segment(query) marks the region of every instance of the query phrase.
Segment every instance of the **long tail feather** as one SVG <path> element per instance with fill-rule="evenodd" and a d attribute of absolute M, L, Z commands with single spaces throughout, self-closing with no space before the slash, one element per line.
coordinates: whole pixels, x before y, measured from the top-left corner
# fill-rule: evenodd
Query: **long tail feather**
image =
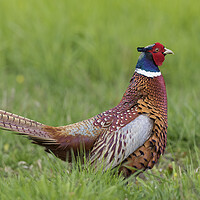
<path fill-rule="evenodd" d="M 18 115 L 1 110 L 0 111 L 0 128 L 16 132 L 21 134 L 22 135 L 30 135 L 28 136 L 50 139 L 50 135 L 42 128 L 46 125 L 43 124 Z"/>
<path fill-rule="evenodd" d="M 52 152 L 58 157 L 63 160 L 71 161 L 71 150 L 74 150 L 75 156 L 83 145 L 88 152 L 92 147 L 94 142 L 100 131 L 100 130 L 92 126 L 93 120 L 89 119 L 84 121 L 69 125 L 60 127 L 56 127 L 48 126 L 30 119 L 1 110 L 0 111 L 0 128 L 8 130 L 15 132 L 20 135 L 24 135 L 28 136 L 28 138 L 32 140 L 34 144 L 37 144 L 45 147 L 47 152 Z M 66 157 L 68 152 L 69 156 L 67 159 Z"/>

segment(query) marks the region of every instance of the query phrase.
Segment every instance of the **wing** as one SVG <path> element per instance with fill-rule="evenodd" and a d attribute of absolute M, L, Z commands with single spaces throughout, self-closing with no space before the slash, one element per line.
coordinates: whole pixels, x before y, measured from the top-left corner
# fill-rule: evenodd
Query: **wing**
<path fill-rule="evenodd" d="M 90 162 L 96 166 L 100 163 L 102 163 L 103 161 L 104 166 L 104 170 L 107 170 L 109 168 L 113 168 L 118 165 L 131 154 L 137 149 L 144 144 L 147 139 L 151 136 L 153 127 L 153 120 L 151 119 L 146 115 L 139 115 L 139 116 L 134 119 L 134 120 L 127 124 L 123 127 L 113 132 L 107 130 L 99 136 L 95 143 L 91 153 Z"/>
<path fill-rule="evenodd" d="M 72 162 L 72 151 L 70 150 L 73 150 L 73 154 L 76 156 L 80 154 L 82 151 L 80 150 L 84 150 L 86 154 L 87 155 L 92 148 L 95 141 L 102 131 L 100 127 L 97 127 L 93 125 L 94 119 L 95 121 L 94 117 L 77 123 L 76 123 L 65 126 L 57 127 L 50 127 L 48 126 L 44 127 L 44 130 L 50 133 L 52 133 L 53 137 L 56 142 L 55 143 L 53 147 L 52 143 L 49 143 L 49 147 L 48 144 L 44 142 L 48 153 L 48 150 L 52 151 L 56 156 L 63 160 L 68 160 L 68 162 Z M 43 144 L 39 144 L 43 146 L 45 146 Z"/>

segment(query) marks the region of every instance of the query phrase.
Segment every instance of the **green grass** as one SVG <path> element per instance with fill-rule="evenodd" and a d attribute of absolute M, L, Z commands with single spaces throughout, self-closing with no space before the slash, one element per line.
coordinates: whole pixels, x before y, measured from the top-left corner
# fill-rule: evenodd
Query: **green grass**
<path fill-rule="evenodd" d="M 175 56 L 167 56 L 161 70 L 166 81 L 168 96 L 168 115 L 169 121 L 167 150 L 165 154 L 153 169 L 136 178 L 132 176 L 127 182 L 109 171 L 103 175 L 100 171 L 96 174 L 90 169 L 86 169 L 79 166 L 71 166 L 45 153 L 42 148 L 31 144 L 27 139 L 2 131 L 0 135 L 0 199 L 123 199 L 199 199 L 200 193 L 200 106 L 199 102 L 200 96 L 199 76 L 200 72 L 199 59 L 200 28 L 199 1 L 195 0 L 191 2 L 186 0 L 178 1 L 167 0 L 159 1 L 132 1 L 106 0 L 96 1 L 86 0 L 82 2 L 77 0 L 72 1 L 34 0 L 0 0 L 0 108 L 28 117 L 49 125 L 64 125 L 88 118 L 114 106 L 119 102 L 133 73 L 139 54 L 136 50 L 136 46 L 144 46 L 157 42 L 163 43 L 167 47 L 175 52 Z"/>

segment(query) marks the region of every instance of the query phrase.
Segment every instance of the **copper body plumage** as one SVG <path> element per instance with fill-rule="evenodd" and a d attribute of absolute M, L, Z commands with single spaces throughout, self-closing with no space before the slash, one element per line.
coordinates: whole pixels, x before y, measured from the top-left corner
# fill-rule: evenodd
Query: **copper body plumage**
<path fill-rule="evenodd" d="M 172 52 L 159 43 L 155 44 L 144 48 L 138 48 L 142 53 L 139 59 L 134 73 L 129 85 L 122 98 L 119 104 L 115 107 L 91 118 L 74 124 L 57 127 L 48 126 L 38 122 L 4 111 L 0 111 L 0 127 L 9 130 L 16 132 L 22 135 L 27 135 L 34 143 L 45 147 L 47 152 L 51 152 L 60 159 L 72 162 L 72 154 L 82 156 L 81 151 L 85 151 L 89 163 L 97 168 L 100 164 L 104 165 L 103 170 L 120 166 L 118 171 L 126 177 L 132 174 L 138 169 L 143 169 L 152 168 L 159 158 L 164 152 L 166 146 L 167 136 L 167 97 L 164 79 L 154 61 L 154 57 L 159 58 L 159 53 L 154 56 L 150 55 L 157 52 L 159 46 L 162 55 L 171 54 Z"/>

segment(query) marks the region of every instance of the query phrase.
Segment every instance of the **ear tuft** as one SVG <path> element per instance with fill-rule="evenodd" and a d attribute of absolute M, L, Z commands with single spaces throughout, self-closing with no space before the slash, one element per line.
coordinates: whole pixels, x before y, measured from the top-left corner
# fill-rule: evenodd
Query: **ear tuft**
<path fill-rule="evenodd" d="M 145 48 L 143 47 L 138 47 L 137 50 L 139 52 L 144 52 L 145 50 Z"/>

